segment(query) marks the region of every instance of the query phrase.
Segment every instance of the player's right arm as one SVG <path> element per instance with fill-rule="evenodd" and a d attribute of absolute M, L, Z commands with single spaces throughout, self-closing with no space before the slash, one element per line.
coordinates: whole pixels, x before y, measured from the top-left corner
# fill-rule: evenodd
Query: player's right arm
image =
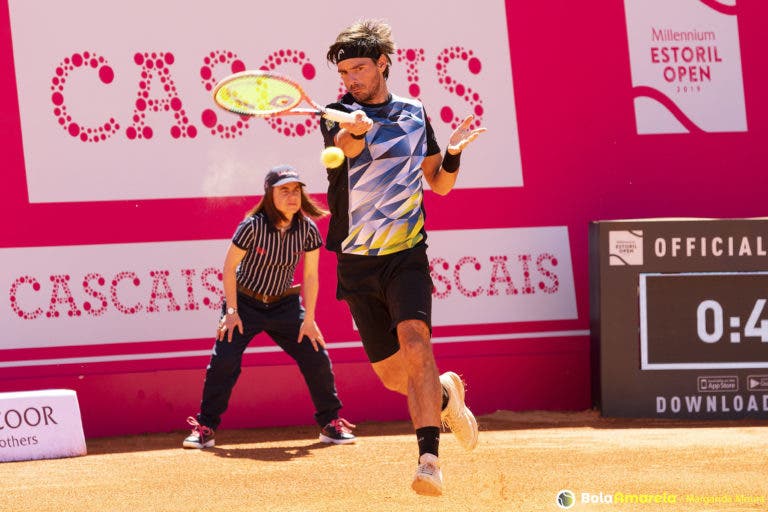
<path fill-rule="evenodd" d="M 365 140 L 364 135 L 371 129 L 373 122 L 361 111 L 356 111 L 356 121 L 353 123 L 339 123 L 341 129 L 334 135 L 334 145 L 341 148 L 347 158 L 352 158 L 358 156 L 363 150 L 365 146 Z"/>
<path fill-rule="evenodd" d="M 365 139 L 361 138 L 372 126 L 372 122 L 362 110 L 356 110 L 356 121 L 352 123 L 321 122 L 321 130 L 324 140 L 325 147 L 332 146 L 340 147 L 347 158 L 353 158 L 359 155 L 363 150 L 365 146 Z M 341 103 L 333 103 L 325 107 L 344 111 L 348 111 L 349 106 Z"/>

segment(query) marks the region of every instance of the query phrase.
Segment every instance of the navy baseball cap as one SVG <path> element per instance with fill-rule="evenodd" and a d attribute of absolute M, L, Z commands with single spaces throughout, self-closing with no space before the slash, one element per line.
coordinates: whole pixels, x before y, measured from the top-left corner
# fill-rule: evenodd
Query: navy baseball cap
<path fill-rule="evenodd" d="M 266 191 L 268 188 L 282 185 L 293 182 L 296 182 L 305 187 L 305 183 L 302 182 L 297 170 L 289 165 L 281 165 L 272 168 L 267 174 L 265 178 L 264 185 Z"/>

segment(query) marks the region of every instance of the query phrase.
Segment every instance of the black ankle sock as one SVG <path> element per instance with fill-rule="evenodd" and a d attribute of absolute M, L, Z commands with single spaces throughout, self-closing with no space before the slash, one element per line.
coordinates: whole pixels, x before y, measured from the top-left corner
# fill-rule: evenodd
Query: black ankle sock
<path fill-rule="evenodd" d="M 443 387 L 441 387 L 442 393 L 442 401 L 441 410 L 445 410 L 447 406 L 449 400 L 449 396 L 446 389 Z"/>
<path fill-rule="evenodd" d="M 440 433 L 438 427 L 429 426 L 416 429 L 416 433 L 419 450 L 419 457 L 425 453 L 431 453 L 438 456 L 439 438 Z"/>

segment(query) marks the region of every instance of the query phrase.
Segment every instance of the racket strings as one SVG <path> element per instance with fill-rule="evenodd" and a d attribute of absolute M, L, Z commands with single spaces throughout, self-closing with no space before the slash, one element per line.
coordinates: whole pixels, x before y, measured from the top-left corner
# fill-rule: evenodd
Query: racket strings
<path fill-rule="evenodd" d="M 303 93 L 293 84 L 271 77 L 254 77 L 249 80 L 241 79 L 222 86 L 218 92 L 218 99 L 225 104 L 249 114 L 262 115 L 279 112 L 293 108 L 301 102 Z"/>

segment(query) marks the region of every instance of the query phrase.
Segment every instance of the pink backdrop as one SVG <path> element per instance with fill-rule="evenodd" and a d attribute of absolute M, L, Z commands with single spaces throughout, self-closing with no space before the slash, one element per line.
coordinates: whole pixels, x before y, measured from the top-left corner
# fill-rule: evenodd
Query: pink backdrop
<path fill-rule="evenodd" d="M 436 327 L 435 337 L 447 341 L 434 345 L 440 368 L 460 371 L 469 382 L 468 399 L 476 413 L 483 414 L 499 409 L 583 409 L 591 406 L 587 226 L 591 220 L 657 217 L 752 217 L 765 215 L 768 103 L 763 93 L 767 78 L 764 36 L 768 7 L 762 0 L 742 0 L 736 4 L 748 132 L 637 135 L 624 4 L 619 1 L 596 4 L 559 1 L 544 4 L 506 0 L 509 43 L 516 110 L 524 183 L 522 187 L 458 189 L 445 198 L 426 193 L 429 230 L 516 228 L 534 226 L 567 226 L 578 316 L 575 320 L 488 323 L 484 325 Z M 0 77 L 0 136 L 4 156 L 0 196 L 0 248 L 226 239 L 256 196 L 29 204 L 8 8 L 8 1 L 0 1 L 0 61 L 6 71 Z M 172 358 L 68 364 L 10 365 L 0 368 L 0 391 L 64 388 L 76 389 L 88 437 L 180 429 L 186 416 L 197 411 L 206 356 Z M 297 369 L 281 353 L 246 355 L 246 367 L 222 427 L 237 427 L 311 423 L 311 406 Z M 402 419 L 408 416 L 404 399 L 382 390 L 359 347 L 335 348 L 332 355 L 345 413 L 352 421 Z M 328 338 L 356 340 L 345 306 L 334 300 L 334 256 L 324 252 L 321 262 L 323 288 L 318 314 Z M 0 362 L 65 358 L 74 355 L 110 355 L 132 350 L 129 343 L 29 350 L 18 348 L 0 350 Z M 142 342 L 144 349 L 196 351 L 209 350 L 212 340 L 203 338 Z M 8 289 L 0 290 L 0 315 L 10 314 Z M 269 347 L 269 340 L 259 337 L 253 344 Z M 106 221 L 119 225 L 119 230 L 106 230 Z M 539 338 L 535 332 L 564 333 Z M 164 221 L 184 216 L 184 224 Z"/>

